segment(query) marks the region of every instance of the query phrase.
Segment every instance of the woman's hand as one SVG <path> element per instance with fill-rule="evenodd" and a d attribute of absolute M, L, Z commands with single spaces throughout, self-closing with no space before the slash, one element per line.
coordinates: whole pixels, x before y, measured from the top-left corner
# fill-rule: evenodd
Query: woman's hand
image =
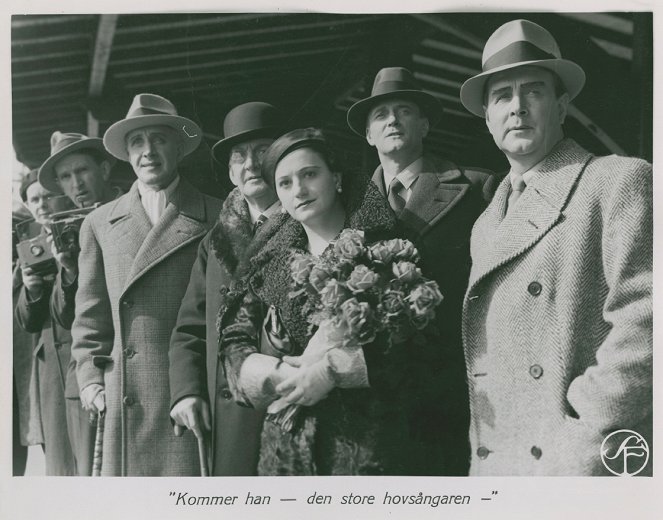
<path fill-rule="evenodd" d="M 289 357 L 288 364 L 299 368 L 295 374 L 284 381 L 277 386 L 276 391 L 282 396 L 282 401 L 287 404 L 297 404 L 307 406 L 311 406 L 315 404 L 326 397 L 335 385 L 330 367 L 326 358 L 323 358 L 311 364 L 305 364 L 297 357 Z"/>

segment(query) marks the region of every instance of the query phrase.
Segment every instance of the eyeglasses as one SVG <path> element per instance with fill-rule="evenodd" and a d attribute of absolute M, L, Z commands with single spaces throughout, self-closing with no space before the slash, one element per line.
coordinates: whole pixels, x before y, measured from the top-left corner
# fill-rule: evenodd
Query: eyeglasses
<path fill-rule="evenodd" d="M 231 149 L 230 159 L 230 163 L 235 164 L 241 164 L 245 163 L 247 159 L 250 155 L 253 160 L 259 163 L 261 162 L 266 151 L 268 147 L 267 146 L 255 148 L 248 146 L 244 147 L 239 147 Z"/>

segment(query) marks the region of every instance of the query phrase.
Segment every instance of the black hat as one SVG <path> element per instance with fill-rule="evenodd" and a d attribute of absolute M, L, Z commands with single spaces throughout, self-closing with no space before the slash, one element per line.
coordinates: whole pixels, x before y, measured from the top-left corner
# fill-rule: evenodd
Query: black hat
<path fill-rule="evenodd" d="M 27 190 L 29 186 L 37 182 L 38 182 L 38 170 L 34 169 L 24 175 L 19 188 L 19 193 L 22 200 L 25 204 L 27 201 Z"/>
<path fill-rule="evenodd" d="M 234 108 L 225 116 L 223 130 L 224 138 L 217 142 L 212 148 L 212 155 L 218 162 L 223 163 L 228 161 L 227 153 L 231 146 L 237 143 L 262 137 L 275 138 L 282 132 L 282 117 L 278 110 L 272 105 L 264 102 L 248 102 Z"/>
<path fill-rule="evenodd" d="M 401 67 L 388 67 L 380 70 L 375 78 L 370 97 L 361 100 L 352 105 L 347 113 L 347 122 L 351 129 L 360 136 L 365 137 L 367 122 L 367 117 L 371 109 L 379 102 L 387 98 L 400 98 L 410 100 L 417 104 L 428 119 L 431 125 L 438 120 L 444 110 L 441 103 L 432 95 L 422 90 L 415 80 L 413 75 L 408 69 Z"/>

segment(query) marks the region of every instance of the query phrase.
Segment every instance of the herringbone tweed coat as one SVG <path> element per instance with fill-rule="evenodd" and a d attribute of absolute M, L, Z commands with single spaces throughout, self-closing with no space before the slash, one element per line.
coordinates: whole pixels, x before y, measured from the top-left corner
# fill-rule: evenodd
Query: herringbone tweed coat
<path fill-rule="evenodd" d="M 77 377 L 81 390 L 93 383 L 105 384 L 107 409 L 102 475 L 200 475 L 197 442 L 190 431 L 181 438 L 175 438 L 169 416 L 168 352 L 169 340 L 186 288 L 199 241 L 213 225 L 221 207 L 221 202 L 200 193 L 182 178 L 159 221 L 152 227 L 141 203 L 136 182 L 126 195 L 97 209 L 85 219 L 80 232 L 79 286 L 75 301 L 76 315 L 72 328 L 73 344 L 72 351 L 77 361 Z"/>
<path fill-rule="evenodd" d="M 651 440 L 652 386 L 652 168 L 643 160 L 613 156 L 596 158 L 568 138 L 557 144 L 542 164 L 512 210 L 506 215 L 510 187 L 508 177 L 499 187 L 491 204 L 474 225 L 471 246 L 473 265 L 463 311 L 463 329 L 470 390 L 472 462 L 470 475 L 593 475 L 607 473 L 601 462 L 600 447 L 607 432 L 624 428 L 634 430 Z"/>

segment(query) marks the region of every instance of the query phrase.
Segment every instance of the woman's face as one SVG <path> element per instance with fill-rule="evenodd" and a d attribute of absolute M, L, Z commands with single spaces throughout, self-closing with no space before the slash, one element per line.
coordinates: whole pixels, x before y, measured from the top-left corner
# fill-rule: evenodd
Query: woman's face
<path fill-rule="evenodd" d="M 331 171 L 322 157 L 317 151 L 309 148 L 299 148 L 284 156 L 277 165 L 275 172 L 275 183 L 276 191 L 284 209 L 296 220 L 304 224 L 313 225 L 317 222 L 322 222 L 329 217 L 331 212 L 342 211 L 342 207 L 338 196 L 338 188 L 340 184 L 340 174 Z"/>

